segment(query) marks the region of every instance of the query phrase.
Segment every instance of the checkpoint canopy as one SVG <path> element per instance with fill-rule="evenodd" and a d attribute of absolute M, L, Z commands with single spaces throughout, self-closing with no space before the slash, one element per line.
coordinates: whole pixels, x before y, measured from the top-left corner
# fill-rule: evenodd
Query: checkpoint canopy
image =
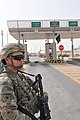
<path fill-rule="evenodd" d="M 55 39 L 58 34 L 60 34 L 60 38 L 63 39 L 79 38 L 80 38 L 80 19 L 76 19 L 62 20 L 55 20 L 51 19 L 53 20 L 9 20 L 7 21 L 8 29 L 11 35 L 17 40 L 32 40 L 36 39 L 34 40 L 39 39 Z"/>

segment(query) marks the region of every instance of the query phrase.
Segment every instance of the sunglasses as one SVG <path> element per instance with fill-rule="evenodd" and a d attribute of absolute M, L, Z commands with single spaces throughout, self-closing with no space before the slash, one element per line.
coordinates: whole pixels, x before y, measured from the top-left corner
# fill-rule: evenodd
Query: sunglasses
<path fill-rule="evenodd" d="M 24 55 L 14 55 L 16 56 L 12 56 L 13 61 L 14 60 L 16 60 L 21 61 L 19 60 L 24 59 Z"/>

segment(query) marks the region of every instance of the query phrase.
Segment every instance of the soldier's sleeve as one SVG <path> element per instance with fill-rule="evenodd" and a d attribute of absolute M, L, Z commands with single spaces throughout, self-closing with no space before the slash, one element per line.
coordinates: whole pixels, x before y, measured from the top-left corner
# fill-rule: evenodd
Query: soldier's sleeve
<path fill-rule="evenodd" d="M 14 93 L 13 87 L 12 87 L 8 77 L 4 76 L 0 76 L 0 109 L 1 115 L 4 120 L 20 120 L 19 117 L 19 111 L 17 110 L 16 97 Z"/>

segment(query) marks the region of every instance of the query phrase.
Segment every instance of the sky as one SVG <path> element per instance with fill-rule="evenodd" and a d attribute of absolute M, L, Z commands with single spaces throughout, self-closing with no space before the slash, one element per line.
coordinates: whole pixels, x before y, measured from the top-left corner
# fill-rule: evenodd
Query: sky
<path fill-rule="evenodd" d="M 7 22 L 9 20 L 46 20 L 53 19 L 51 20 L 59 19 L 63 19 L 61 20 L 68 19 L 80 19 L 80 0 L 49 0 L 0 0 L 0 32 L 3 31 L 3 45 L 4 45 L 11 42 L 17 42 L 17 40 L 16 40 L 12 37 L 8 31 Z M 44 50 L 45 48 L 45 40 L 33 40 L 35 41 L 29 40 L 31 41 L 27 41 L 28 49 L 29 52 L 37 52 L 41 49 Z M 65 49 L 66 50 L 71 49 L 71 41 L 69 40 L 61 40 L 61 44 L 63 44 Z M 80 39 L 76 39 L 75 41 L 74 39 L 74 46 L 75 48 L 80 46 Z M 2 36 L 0 33 L 0 49 L 2 46 Z"/>

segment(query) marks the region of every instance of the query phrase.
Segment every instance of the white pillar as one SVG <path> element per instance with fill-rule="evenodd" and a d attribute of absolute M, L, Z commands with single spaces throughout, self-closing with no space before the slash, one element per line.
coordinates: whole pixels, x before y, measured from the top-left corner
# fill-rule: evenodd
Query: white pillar
<path fill-rule="evenodd" d="M 53 43 L 53 60 L 56 61 L 57 60 L 56 49 L 56 44 L 54 40 Z"/>
<path fill-rule="evenodd" d="M 56 47 L 55 36 L 55 31 L 53 34 L 53 60 L 56 61 L 57 59 L 56 51 Z"/>
<path fill-rule="evenodd" d="M 3 30 L 1 31 L 2 41 L 2 48 L 3 46 Z"/>
<path fill-rule="evenodd" d="M 23 59 L 27 60 L 28 59 L 27 48 L 27 44 L 24 44 L 25 52 L 25 58 Z"/>
<path fill-rule="evenodd" d="M 74 47 L 73 42 L 73 38 L 71 38 L 71 45 L 72 57 L 74 57 Z"/>

